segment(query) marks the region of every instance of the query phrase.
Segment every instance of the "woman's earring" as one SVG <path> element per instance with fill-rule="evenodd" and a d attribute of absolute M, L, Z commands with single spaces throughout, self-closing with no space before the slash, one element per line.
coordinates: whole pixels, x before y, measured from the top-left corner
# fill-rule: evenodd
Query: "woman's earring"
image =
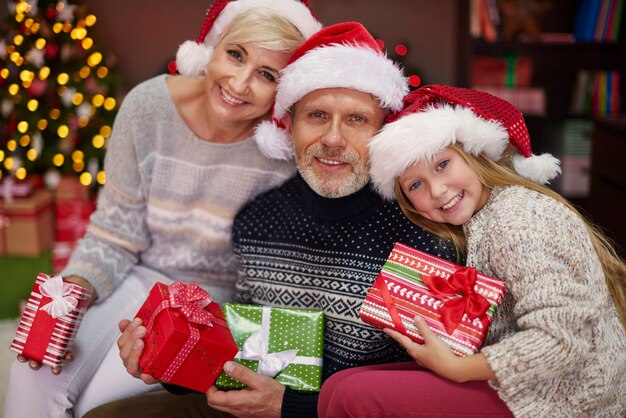
<path fill-rule="evenodd" d="M 201 77 L 205 77 L 207 73 L 207 69 L 205 68 L 203 68 L 200 72 Z"/>

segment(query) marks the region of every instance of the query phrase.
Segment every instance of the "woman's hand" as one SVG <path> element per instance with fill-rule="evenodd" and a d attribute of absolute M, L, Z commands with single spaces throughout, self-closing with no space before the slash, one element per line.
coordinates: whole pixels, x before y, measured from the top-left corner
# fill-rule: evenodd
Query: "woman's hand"
<path fill-rule="evenodd" d="M 87 280 L 80 276 L 74 275 L 70 275 L 68 276 L 64 276 L 63 279 L 66 282 L 75 284 L 90 291 L 91 292 L 91 296 L 89 304 L 90 306 L 94 302 L 97 297 L 97 293 L 92 285 Z"/>
<path fill-rule="evenodd" d="M 24 363 L 28 362 L 29 367 L 33 370 L 39 370 L 43 364 L 33 360 L 28 359 L 19 353 L 18 353 L 17 358 L 18 361 Z M 73 352 L 69 351 L 64 355 L 63 360 L 66 362 L 70 362 L 74 360 Z M 62 370 L 62 366 L 51 367 L 51 372 L 55 375 L 59 375 Z"/>
<path fill-rule="evenodd" d="M 139 364 L 139 360 L 144 348 L 144 343 L 143 338 L 145 337 L 147 330 L 142 324 L 141 319 L 136 318 L 131 321 L 125 319 L 119 322 L 119 328 L 122 334 L 117 341 L 118 347 L 120 351 L 120 356 L 128 373 L 135 377 L 140 379 L 147 384 L 154 384 L 159 382 L 155 378 L 142 372 Z"/>

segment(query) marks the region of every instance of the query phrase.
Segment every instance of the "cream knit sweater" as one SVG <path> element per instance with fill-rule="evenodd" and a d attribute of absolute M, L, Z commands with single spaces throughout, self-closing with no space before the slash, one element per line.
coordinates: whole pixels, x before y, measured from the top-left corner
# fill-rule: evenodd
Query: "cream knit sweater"
<path fill-rule="evenodd" d="M 499 380 L 490 382 L 503 400 L 517 417 L 626 417 L 626 333 L 619 320 L 606 286 L 602 269 L 584 225 L 577 215 L 552 198 L 522 187 L 512 186 L 494 189 L 487 203 L 463 228 L 468 242 L 467 264 L 474 266 L 483 273 L 504 279 L 509 293 L 497 313 L 482 351 Z"/>

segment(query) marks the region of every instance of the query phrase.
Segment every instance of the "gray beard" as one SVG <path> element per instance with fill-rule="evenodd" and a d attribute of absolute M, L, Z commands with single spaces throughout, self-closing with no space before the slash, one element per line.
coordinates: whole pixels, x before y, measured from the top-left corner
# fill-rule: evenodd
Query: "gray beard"
<path fill-rule="evenodd" d="M 320 155 L 320 147 L 315 147 L 310 149 L 301 157 L 296 156 L 296 162 L 297 168 L 300 174 L 311 189 L 321 196 L 327 198 L 339 198 L 348 196 L 355 193 L 363 188 L 369 182 L 369 174 L 366 167 L 364 167 L 359 158 L 351 154 L 340 152 L 326 152 L 321 154 L 330 158 L 339 158 L 352 164 L 353 172 L 349 175 L 331 179 L 325 179 L 317 176 L 310 163 L 314 155 Z"/>

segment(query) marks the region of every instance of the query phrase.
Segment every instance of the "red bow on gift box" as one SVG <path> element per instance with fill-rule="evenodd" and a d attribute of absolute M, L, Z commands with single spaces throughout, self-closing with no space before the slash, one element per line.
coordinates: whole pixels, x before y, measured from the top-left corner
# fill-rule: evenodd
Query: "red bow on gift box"
<path fill-rule="evenodd" d="M 204 308 L 211 303 L 211 298 L 209 294 L 197 285 L 193 284 L 186 285 L 177 281 L 168 287 L 170 292 L 169 297 L 169 303 L 170 307 L 179 309 L 189 322 L 202 325 L 212 326 L 216 318 L 209 311 Z"/>
<path fill-rule="evenodd" d="M 168 286 L 169 296 L 154 311 L 146 328 L 149 333 L 152 329 L 155 318 L 164 308 L 171 308 L 179 310 L 187 319 L 191 323 L 200 325 L 211 326 L 215 323 L 219 325 L 226 326 L 225 322 L 217 318 L 205 308 L 211 303 L 211 299 L 210 295 L 196 284 L 186 284 L 176 281 Z"/>
<path fill-rule="evenodd" d="M 481 317 L 489 308 L 490 304 L 487 299 L 475 291 L 475 287 L 477 275 L 476 269 L 471 267 L 465 267 L 453 273 L 447 280 L 438 276 L 421 275 L 422 282 L 436 295 L 441 296 L 452 296 L 460 293 L 460 297 L 451 298 L 445 302 L 441 308 L 441 321 L 448 334 L 452 334 L 459 324 L 466 313 L 470 319 Z"/>

